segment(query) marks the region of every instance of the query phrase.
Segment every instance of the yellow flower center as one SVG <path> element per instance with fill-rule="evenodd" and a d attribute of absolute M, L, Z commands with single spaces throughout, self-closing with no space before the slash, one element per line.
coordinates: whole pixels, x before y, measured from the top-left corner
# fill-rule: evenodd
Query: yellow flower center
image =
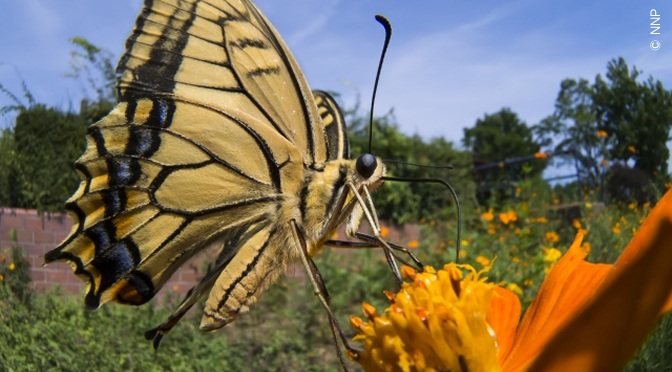
<path fill-rule="evenodd" d="M 500 371 L 497 359 L 497 345 L 494 333 L 486 321 L 487 310 L 494 291 L 495 284 L 485 282 L 479 275 L 487 271 L 490 266 L 479 272 L 469 265 L 448 264 L 436 273 L 431 267 L 426 267 L 424 273 L 418 273 L 409 267 L 403 267 L 402 274 L 412 282 L 405 283 L 398 294 L 385 293 L 392 304 L 380 315 L 368 304 L 363 305 L 364 313 L 370 321 L 366 322 L 357 317 L 351 317 L 351 325 L 360 332 L 354 339 L 363 341 L 364 351 L 350 357 L 368 371 L 439 371 L 444 370 L 457 371 Z M 462 269 L 470 272 L 463 278 Z"/>

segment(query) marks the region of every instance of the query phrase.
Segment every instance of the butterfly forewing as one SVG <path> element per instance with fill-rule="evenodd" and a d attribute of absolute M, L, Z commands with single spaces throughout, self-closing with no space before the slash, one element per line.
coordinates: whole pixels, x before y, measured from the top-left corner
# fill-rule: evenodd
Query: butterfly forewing
<path fill-rule="evenodd" d="M 254 5 L 247 1 L 181 1 L 156 0 L 145 2 L 145 7 L 127 44 L 127 48 L 116 71 L 121 75 L 117 90 L 121 98 L 151 96 L 161 93 L 171 94 L 180 99 L 220 110 L 234 119 L 246 122 L 254 120 L 271 127 L 298 148 L 304 164 L 321 163 L 327 159 L 323 128 L 318 127 L 319 121 L 311 93 L 299 68 L 280 37 Z"/>

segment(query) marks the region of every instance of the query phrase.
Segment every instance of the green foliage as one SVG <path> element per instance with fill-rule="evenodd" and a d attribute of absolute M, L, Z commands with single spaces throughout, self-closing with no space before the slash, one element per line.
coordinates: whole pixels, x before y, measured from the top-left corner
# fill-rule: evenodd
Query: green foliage
<path fill-rule="evenodd" d="M 651 76 L 644 82 L 636 81 L 641 73 L 633 66 L 631 71 L 624 59 L 620 58 L 609 62 L 606 76 L 607 82 L 598 74 L 593 87 L 595 93 L 593 99 L 598 128 L 606 131 L 615 138 L 615 144 L 610 149 L 610 158 L 626 162 L 632 158 L 635 162 L 635 168 L 643 171 L 648 175 L 668 176 L 668 161 L 670 153 L 666 143 L 670 138 L 670 130 L 672 126 L 672 93 L 664 88 L 662 83 Z"/>
<path fill-rule="evenodd" d="M 532 129 L 519 119 L 517 115 L 508 108 L 503 108 L 498 112 L 491 114 L 485 114 L 484 119 L 477 119 L 474 128 L 464 128 L 463 144 L 471 152 L 476 162 L 481 164 L 504 161 L 520 157 L 533 155 L 540 151 L 540 144 L 534 141 Z M 497 185 L 534 177 L 542 173 L 546 166 L 546 161 L 536 160 L 527 164 L 528 169 L 523 169 L 522 164 L 511 168 L 494 168 L 480 174 L 479 185 Z"/>
<path fill-rule="evenodd" d="M 593 85 L 584 79 L 566 79 L 561 84 L 561 90 L 556 101 L 555 112 L 541 121 L 535 128 L 535 132 L 544 143 L 549 144 L 559 137 L 560 141 L 555 143 L 555 150 L 575 150 L 565 158 L 573 162 L 575 155 L 581 176 L 594 189 L 600 186 L 604 192 L 607 170 L 610 162 L 617 161 L 624 164 L 634 159 L 634 168 L 641 171 L 648 178 L 657 178 L 659 187 L 669 178 L 667 161 L 669 157 L 669 151 L 666 144 L 672 124 L 672 94 L 664 89 L 661 81 L 656 81 L 651 77 L 645 82 L 640 83 L 636 80 L 640 73 L 633 67 L 631 72 L 623 58 L 612 60 L 608 65 L 607 82 L 598 74 Z"/>
<path fill-rule="evenodd" d="M 113 107 L 113 90 L 114 76 L 109 54 L 80 38 L 75 38 L 72 42 L 86 52 L 72 52 L 72 65 L 74 73 L 70 76 L 79 79 L 85 79 L 96 90 L 98 98 L 91 103 L 87 100 L 83 100 L 78 114 L 43 105 L 36 102 L 23 82 L 23 95 L 28 101 L 27 106 L 15 95 L 0 85 L 0 91 L 10 97 L 14 104 L 0 108 L 0 115 L 13 111 L 18 111 L 14 127 L 10 129 L 4 129 L 0 134 L 0 205 L 9 207 L 32 208 L 44 211 L 62 211 L 64 202 L 73 193 L 81 179 L 73 169 L 74 162 L 83 153 L 85 141 L 84 137 L 88 126 L 104 117 Z M 93 71 L 98 71 L 98 77 Z"/>
<path fill-rule="evenodd" d="M 425 141 L 418 135 L 407 136 L 399 131 L 394 116 L 391 112 L 386 115 L 374 119 L 372 154 L 383 158 L 424 165 L 453 165 L 454 169 L 450 170 L 436 169 L 390 163 L 386 163 L 389 176 L 412 178 L 439 178 L 448 181 L 456 191 L 462 203 L 467 205 L 469 210 L 472 206 L 475 187 L 470 177 L 471 161 L 469 154 L 454 148 L 452 143 L 441 137 Z M 453 196 L 445 186 L 434 184 L 417 182 L 413 183 L 387 182 L 374 194 L 374 201 L 380 217 L 395 224 L 400 224 L 417 221 L 423 218 L 443 221 L 456 219 L 457 213 Z M 351 110 L 348 116 L 348 124 L 351 143 L 351 157 L 355 158 L 364 152 L 368 152 L 369 132 L 368 117 L 355 115 Z"/>

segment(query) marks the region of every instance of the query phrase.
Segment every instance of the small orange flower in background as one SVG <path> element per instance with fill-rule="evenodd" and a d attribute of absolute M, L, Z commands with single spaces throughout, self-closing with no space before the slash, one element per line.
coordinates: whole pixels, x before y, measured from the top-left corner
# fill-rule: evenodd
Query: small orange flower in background
<path fill-rule="evenodd" d="M 178 285 L 173 285 L 172 288 L 173 291 L 178 291 L 179 288 Z"/>
<path fill-rule="evenodd" d="M 381 236 L 386 238 L 389 233 L 389 229 L 387 227 L 383 226 L 380 229 Z"/>
<path fill-rule="evenodd" d="M 533 285 L 533 280 L 528 278 L 529 279 L 525 279 L 523 283 L 524 286 L 529 286 Z"/>
<path fill-rule="evenodd" d="M 538 152 L 534 154 L 535 158 L 543 159 L 547 159 L 549 156 L 549 154 L 544 152 Z"/>
<path fill-rule="evenodd" d="M 521 187 L 517 187 L 516 189 L 516 193 L 519 194 L 522 192 L 522 188 Z"/>
<path fill-rule="evenodd" d="M 492 261 L 484 256 L 480 255 L 474 260 L 478 263 L 485 267 L 489 265 L 490 265 L 491 262 Z"/>
<path fill-rule="evenodd" d="M 636 151 L 635 147 L 633 146 L 628 146 L 627 148 L 630 152 L 635 153 Z"/>
<path fill-rule="evenodd" d="M 13 270 L 15 269 L 15 265 L 13 262 L 8 266 L 9 270 Z"/>
<path fill-rule="evenodd" d="M 425 218 L 421 218 L 419 222 L 421 223 L 419 224 L 423 224 L 427 221 L 426 220 Z"/>
<path fill-rule="evenodd" d="M 491 207 L 488 211 L 482 214 L 481 213 L 481 218 L 485 219 L 484 220 L 489 222 L 493 220 L 494 219 L 493 210 Z"/>
<path fill-rule="evenodd" d="M 516 212 L 512 210 L 509 210 L 509 211 L 502 213 L 499 214 L 499 218 L 502 223 L 506 225 L 510 223 L 511 222 L 516 222 L 518 218 Z"/>
<path fill-rule="evenodd" d="M 620 234 L 621 232 L 620 226 L 620 222 L 616 222 L 616 223 L 612 228 L 612 232 L 615 234 Z"/>
<path fill-rule="evenodd" d="M 520 258 L 516 257 L 514 257 L 510 260 L 515 264 L 519 264 L 521 262 Z"/>
<path fill-rule="evenodd" d="M 597 134 L 597 136 L 602 138 L 607 137 L 607 132 L 603 130 L 598 130 L 596 134 Z"/>
<path fill-rule="evenodd" d="M 466 250 L 462 249 L 459 252 L 459 257 L 462 258 L 466 258 L 468 256 L 468 252 Z"/>
<path fill-rule="evenodd" d="M 414 249 L 418 247 L 419 246 L 419 242 L 417 240 L 413 240 L 408 243 L 408 247 Z"/>
<path fill-rule="evenodd" d="M 518 297 L 511 291 L 487 282 L 482 276 L 489 268 L 477 273 L 471 266 L 449 264 L 437 273 L 429 267 L 419 274 L 406 266 L 401 271 L 412 283 L 405 283 L 397 295 L 386 293 L 392 305 L 380 315 L 369 305 L 363 305 L 369 323 L 353 316 L 350 323 L 360 332 L 356 338 L 364 341 L 364 351 L 348 355 L 369 371 L 466 371 L 615 371 L 621 368 L 644 340 L 661 315 L 672 309 L 672 248 L 672 192 L 668 192 L 659 202 L 615 264 L 593 264 L 585 261 L 587 253 L 582 247 L 583 234 L 578 234 L 568 251 L 551 270 L 541 286 L 538 294 L 520 321 L 521 305 Z M 469 270 L 464 278 L 460 268 Z"/>
<path fill-rule="evenodd" d="M 560 200 L 556 198 L 556 199 L 553 200 L 554 204 L 557 205 L 560 203 Z"/>
<path fill-rule="evenodd" d="M 582 228 L 581 222 L 577 219 L 573 219 L 572 224 L 574 228 L 578 230 Z"/>
<path fill-rule="evenodd" d="M 487 232 L 489 235 L 493 235 L 496 234 L 495 225 L 491 223 L 489 223 Z"/>
<path fill-rule="evenodd" d="M 4 279 L 4 277 L 1 273 L 0 275 L 0 281 L 3 281 Z"/>
<path fill-rule="evenodd" d="M 339 236 L 337 232 L 336 232 L 332 235 L 331 239 L 333 240 L 337 240 Z"/>
<path fill-rule="evenodd" d="M 607 160 L 603 159 L 600 162 L 600 164 L 604 167 L 608 167 L 609 163 Z"/>
<path fill-rule="evenodd" d="M 540 218 L 533 219 L 532 222 L 534 222 L 544 224 L 548 223 L 548 222 L 547 218 L 543 217 L 538 217 Z"/>
<path fill-rule="evenodd" d="M 546 232 L 545 236 L 546 240 L 550 242 L 551 243 L 555 243 L 559 241 L 559 237 L 558 234 L 552 231 L 548 232 Z"/>

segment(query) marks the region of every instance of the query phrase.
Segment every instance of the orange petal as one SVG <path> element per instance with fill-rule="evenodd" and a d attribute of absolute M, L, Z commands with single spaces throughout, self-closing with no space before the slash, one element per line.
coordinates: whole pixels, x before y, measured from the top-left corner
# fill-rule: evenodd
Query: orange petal
<path fill-rule="evenodd" d="M 561 330 L 554 336 L 534 363 L 531 369 L 548 371 L 619 370 L 643 341 L 648 333 L 655 324 L 672 291 L 672 192 L 668 192 L 657 205 L 605 279 L 603 285 L 592 301 Z"/>
<path fill-rule="evenodd" d="M 520 319 L 521 309 L 520 300 L 516 294 L 502 287 L 495 287 L 495 292 L 490 303 L 486 317 L 486 320 L 497 336 L 498 350 L 498 357 L 500 364 L 505 359 L 509 352 L 513 343 L 516 328 Z"/>
<path fill-rule="evenodd" d="M 554 335 L 572 316 L 576 311 L 584 306 L 595 293 L 611 268 L 611 265 L 599 264 L 591 264 L 584 261 L 587 254 L 581 247 L 583 233 L 578 233 L 571 247 L 549 273 L 532 304 L 525 314 L 516 333 L 515 340 L 511 350 L 502 365 L 504 371 L 516 371 L 525 369 L 537 354 L 544 350 L 545 346 Z"/>

